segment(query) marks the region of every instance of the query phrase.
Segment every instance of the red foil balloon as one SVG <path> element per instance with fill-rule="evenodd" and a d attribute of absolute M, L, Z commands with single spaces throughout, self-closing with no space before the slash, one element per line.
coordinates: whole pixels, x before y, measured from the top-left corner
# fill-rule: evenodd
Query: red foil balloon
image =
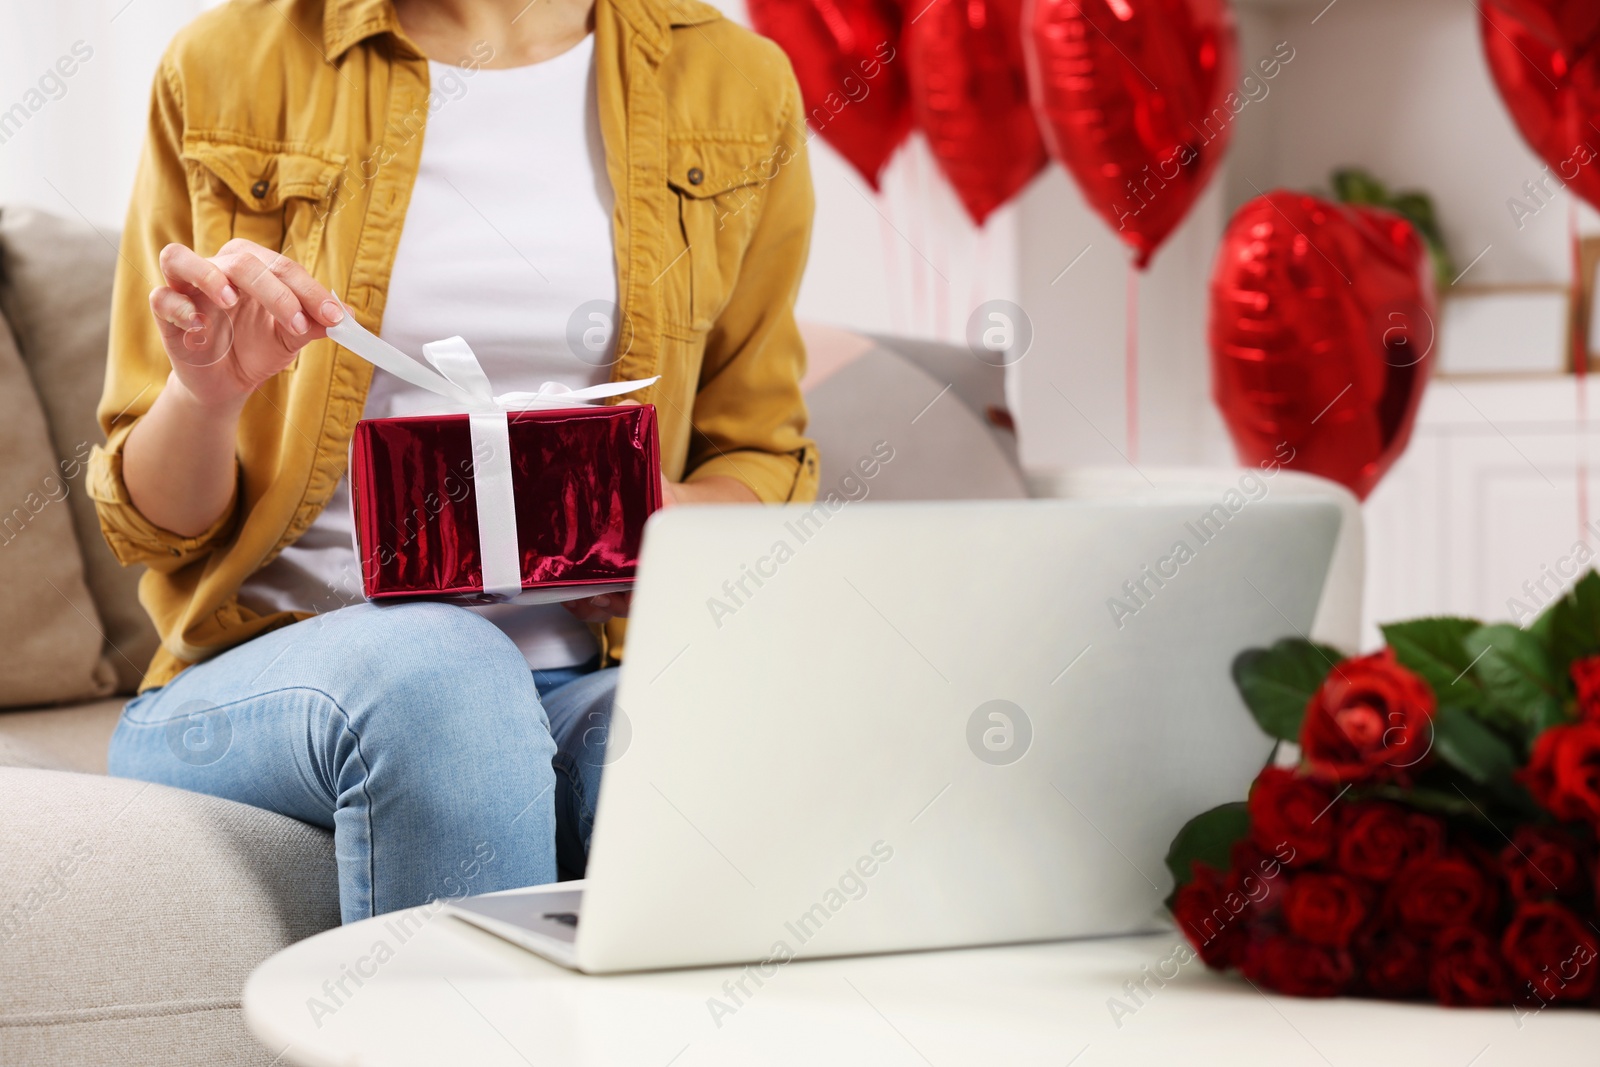
<path fill-rule="evenodd" d="M 806 105 L 808 124 L 858 171 L 876 191 L 884 165 L 911 132 L 911 115 L 904 63 L 898 54 L 901 34 L 901 9 L 893 0 L 748 0 L 747 10 L 754 29 L 778 43 L 789 56 Z"/>
<path fill-rule="evenodd" d="M 929 0 L 906 28 L 905 45 L 914 120 L 927 137 L 930 150 L 974 222 L 980 226 L 993 211 L 1017 194 L 1048 162 L 1041 135 L 1029 105 L 1020 38 L 1020 14 L 1016 0 Z"/>
<path fill-rule="evenodd" d="M 1537 36 L 1550 48 L 1563 50 L 1573 57 L 1584 53 L 1600 39 L 1600 5 L 1593 0 L 1493 0 L 1495 6 L 1516 19 Z"/>
<path fill-rule="evenodd" d="M 1491 4 L 1481 7 L 1481 31 L 1488 64 L 1498 89 L 1523 137 L 1561 181 L 1593 206 L 1600 208 L 1600 136 L 1590 121 L 1600 112 L 1600 52 L 1594 31 L 1584 40 L 1558 45 L 1551 41 L 1560 27 L 1581 27 L 1595 20 L 1600 3 L 1586 0 L 1582 19 L 1557 14 L 1528 21 Z M 1563 5 L 1526 0 L 1513 6 L 1519 9 L 1559 8 Z"/>
<path fill-rule="evenodd" d="M 1223 238 L 1211 281 L 1210 334 L 1214 397 L 1244 463 L 1276 463 L 1339 481 L 1364 499 L 1406 447 L 1432 365 L 1435 313 L 1432 269 L 1424 242 L 1407 221 L 1382 210 L 1337 204 L 1281 189 L 1246 203 L 1233 218 Z"/>
<path fill-rule="evenodd" d="M 1072 174 L 1090 204 L 1135 252 L 1141 269 L 1187 214 L 1211 177 L 1229 144 L 1238 98 L 1230 92 L 1237 77 L 1237 35 L 1227 0 L 1037 0 L 1025 38 L 1032 95 L 1050 153 Z"/>

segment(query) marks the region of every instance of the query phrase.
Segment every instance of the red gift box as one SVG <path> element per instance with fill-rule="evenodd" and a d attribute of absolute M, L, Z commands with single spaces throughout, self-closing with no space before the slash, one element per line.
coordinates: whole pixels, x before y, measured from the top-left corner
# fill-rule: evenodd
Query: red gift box
<path fill-rule="evenodd" d="M 508 414 L 517 557 L 523 592 L 516 602 L 546 602 L 627 589 L 634 578 L 645 520 L 662 505 L 656 415 L 653 405 L 525 410 Z M 351 487 L 365 595 L 370 599 L 425 596 L 478 604 L 505 598 L 484 593 L 482 541 L 480 535 L 477 466 L 469 414 L 363 420 L 356 426 L 351 453 Z"/>
<path fill-rule="evenodd" d="M 423 345 L 424 365 L 366 330 L 348 309 L 343 320 L 326 331 L 342 347 L 416 387 L 438 395 L 466 413 L 362 420 L 354 431 L 349 469 L 355 530 L 365 595 L 371 600 L 425 596 L 469 603 L 562 601 L 630 588 L 634 576 L 646 518 L 662 504 L 656 413 L 652 405 L 572 406 L 625 394 L 653 384 L 657 379 L 597 384 L 576 390 L 548 381 L 536 391 L 497 394 L 465 340 L 455 336 Z"/>

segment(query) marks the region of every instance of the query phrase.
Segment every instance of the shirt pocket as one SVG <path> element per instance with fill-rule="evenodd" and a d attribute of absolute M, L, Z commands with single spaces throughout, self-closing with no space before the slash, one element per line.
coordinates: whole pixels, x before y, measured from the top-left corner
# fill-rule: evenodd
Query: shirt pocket
<path fill-rule="evenodd" d="M 189 167 L 194 246 L 201 255 L 212 256 L 231 238 L 242 238 L 282 253 L 313 272 L 344 161 L 343 156 L 315 152 L 302 145 L 251 138 L 232 138 L 225 135 L 190 135 L 185 138 L 183 157 Z"/>
<path fill-rule="evenodd" d="M 760 213 L 765 186 L 782 164 L 781 151 L 760 142 L 689 136 L 668 143 L 668 184 L 677 196 L 683 246 L 668 253 L 688 260 L 687 271 L 668 266 L 662 280 L 671 279 L 666 295 L 667 323 L 703 332 L 710 329 L 729 300 Z"/>

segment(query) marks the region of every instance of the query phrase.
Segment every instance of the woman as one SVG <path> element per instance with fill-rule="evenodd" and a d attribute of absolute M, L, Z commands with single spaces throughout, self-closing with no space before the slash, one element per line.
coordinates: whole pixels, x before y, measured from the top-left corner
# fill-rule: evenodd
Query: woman
<path fill-rule="evenodd" d="M 122 562 L 149 565 L 140 589 L 163 643 L 111 741 L 111 772 L 257 804 L 334 831 L 345 922 L 451 895 L 530 885 L 582 873 L 593 815 L 627 598 L 548 607 L 360 604 L 344 475 L 348 443 L 357 419 L 438 409 L 436 399 L 388 377 L 324 337 L 345 313 L 412 354 L 426 341 L 459 333 L 475 347 L 498 391 L 662 376 L 635 399 L 658 405 L 666 498 L 671 505 L 812 499 L 818 474 L 798 388 L 804 356 L 791 311 L 808 244 L 812 204 L 800 97 L 783 54 L 695 0 L 240 0 L 204 15 L 172 43 L 155 80 L 150 131 L 121 250 L 102 423 L 109 439 L 93 458 L 91 484 L 107 539 Z"/>

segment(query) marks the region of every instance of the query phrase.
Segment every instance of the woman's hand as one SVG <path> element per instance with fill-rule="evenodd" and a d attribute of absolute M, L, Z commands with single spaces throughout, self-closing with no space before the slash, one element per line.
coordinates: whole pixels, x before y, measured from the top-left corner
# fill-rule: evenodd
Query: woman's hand
<path fill-rule="evenodd" d="M 234 494 L 237 477 L 237 423 L 246 399 L 263 383 L 284 369 L 306 343 L 326 336 L 326 329 L 345 315 L 337 300 L 300 265 L 253 242 L 235 238 L 209 259 L 182 245 L 169 244 L 158 258 L 166 284 L 151 291 L 150 304 L 172 369 L 166 385 L 130 433 L 123 448 L 123 478 L 132 502 L 151 523 L 182 536 L 199 536 L 222 516 Z"/>
<path fill-rule="evenodd" d="M 300 265 L 282 254 L 241 238 L 227 242 L 215 257 L 206 258 L 184 245 L 168 244 L 158 259 L 165 283 L 151 292 L 150 302 L 176 381 L 203 408 L 235 413 L 260 385 L 284 369 L 306 343 L 326 336 L 326 327 L 341 321 L 345 313 L 339 302 Z"/>

